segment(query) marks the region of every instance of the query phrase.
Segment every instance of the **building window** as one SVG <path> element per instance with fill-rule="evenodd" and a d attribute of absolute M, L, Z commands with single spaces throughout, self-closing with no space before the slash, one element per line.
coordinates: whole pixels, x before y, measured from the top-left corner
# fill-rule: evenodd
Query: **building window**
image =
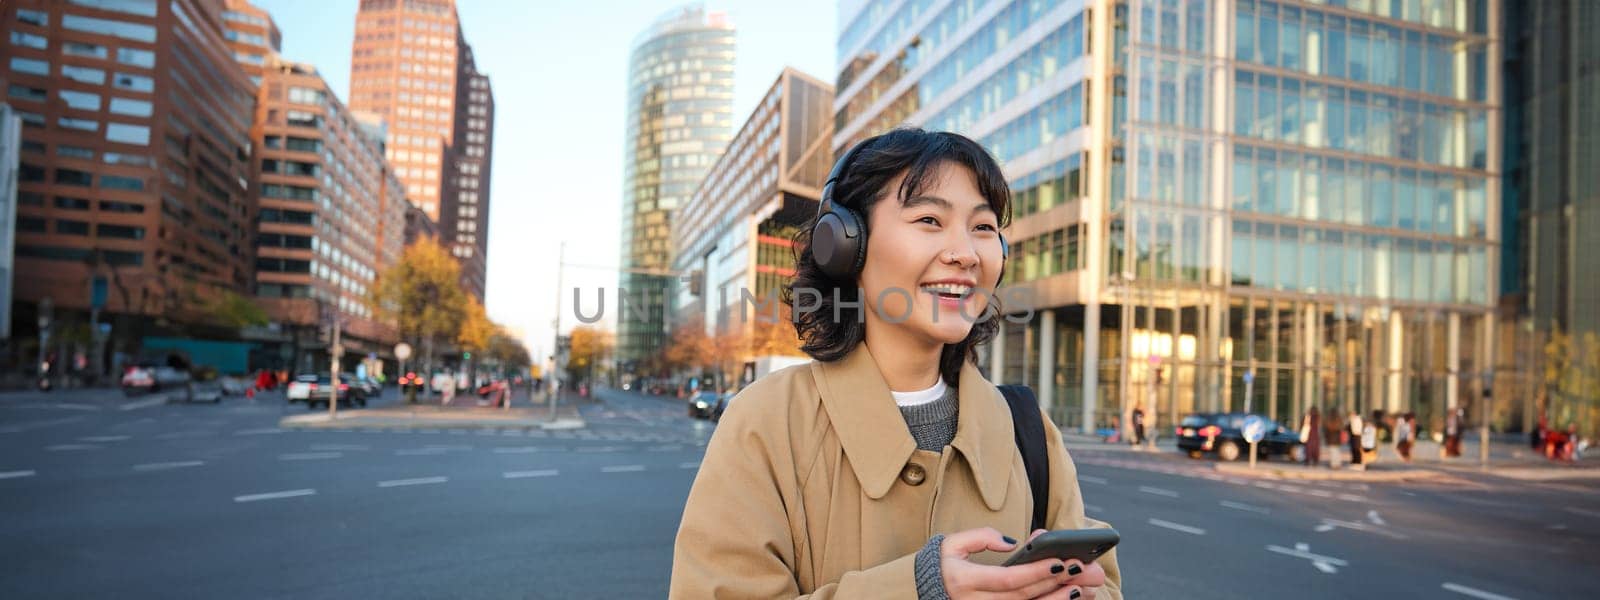
<path fill-rule="evenodd" d="M 8 87 L 8 96 L 12 98 L 37 102 L 45 102 L 48 98 L 48 90 L 41 88 L 36 88 L 12 83 Z"/>
<path fill-rule="evenodd" d="M 151 103 L 147 101 L 116 97 L 112 97 L 109 106 L 109 111 L 114 114 L 143 117 L 147 117 L 153 115 L 153 108 Z"/>
<path fill-rule="evenodd" d="M 81 186 L 91 186 L 93 183 L 93 175 L 89 173 L 70 169 L 60 168 L 56 168 L 55 181 L 57 184 Z"/>
<path fill-rule="evenodd" d="M 63 42 L 63 53 L 67 55 L 99 59 L 105 59 L 109 55 L 106 47 L 100 45 L 69 41 Z"/>
<path fill-rule="evenodd" d="M 122 266 L 137 266 L 142 265 L 142 253 L 136 252 L 109 250 L 101 250 L 101 256 L 102 260 L 111 265 Z"/>
<path fill-rule="evenodd" d="M 120 63 L 147 68 L 153 68 L 155 64 L 155 52 L 132 48 L 119 48 L 117 51 L 117 59 Z"/>
<path fill-rule="evenodd" d="M 56 154 L 63 157 L 93 160 L 95 155 L 94 151 L 91 149 L 73 146 L 61 145 L 57 145 L 56 150 Z"/>
<path fill-rule="evenodd" d="M 47 233 L 47 220 L 42 218 L 29 216 L 17 216 L 16 226 L 17 232 L 28 233 Z M 20 254 L 20 245 L 18 248 Z"/>
<path fill-rule="evenodd" d="M 63 65 L 61 69 L 62 75 L 77 82 L 96 85 L 100 85 L 104 84 L 105 78 L 105 73 L 103 70 L 84 67 L 73 65 Z"/>
<path fill-rule="evenodd" d="M 157 11 L 155 0 L 70 0 L 72 4 L 91 7 L 98 9 L 125 13 L 148 17 L 156 17 Z"/>
<path fill-rule="evenodd" d="M 62 25 L 66 29 L 113 36 L 125 39 L 149 43 L 154 43 L 157 38 L 156 30 L 153 26 L 94 18 L 70 14 L 65 14 L 62 18 Z M 149 16 L 154 16 L 153 9 Z"/>
<path fill-rule="evenodd" d="M 84 221 L 61 219 L 56 220 L 56 233 L 68 235 L 78 235 L 85 236 L 89 235 L 89 224 Z"/>
<path fill-rule="evenodd" d="M 99 211 L 104 212 L 139 214 L 143 213 L 145 209 L 144 205 L 125 202 L 111 201 L 102 200 L 98 203 Z"/>
<path fill-rule="evenodd" d="M 96 111 L 100 110 L 101 98 L 98 94 L 64 89 L 58 91 L 59 97 L 66 103 L 68 107 L 79 110 Z"/>
<path fill-rule="evenodd" d="M 96 226 L 97 234 L 101 237 L 140 240 L 144 239 L 145 233 L 145 227 L 117 225 L 102 223 Z"/>
<path fill-rule="evenodd" d="M 40 60 L 29 59 L 18 57 L 12 57 L 10 61 L 10 68 L 13 72 L 20 73 L 44 76 L 49 75 L 50 67 L 48 62 Z"/>
<path fill-rule="evenodd" d="M 17 15 L 18 21 L 24 23 L 40 27 L 47 27 L 49 23 L 48 14 L 40 11 L 21 9 L 17 9 Z"/>
<path fill-rule="evenodd" d="M 119 89 L 148 93 L 153 91 L 153 80 L 148 77 L 118 72 L 113 79 L 113 86 Z"/>
<path fill-rule="evenodd" d="M 90 210 L 91 202 L 87 199 L 68 197 L 61 197 L 59 196 L 54 199 L 54 206 L 58 209 L 67 210 L 86 211 Z"/>
<path fill-rule="evenodd" d="M 63 128 L 85 131 L 96 131 L 99 127 L 98 121 L 87 119 L 63 117 L 58 119 L 58 125 Z"/>
<path fill-rule="evenodd" d="M 48 41 L 45 37 L 24 32 L 18 31 L 12 31 L 10 34 L 10 40 L 13 45 L 38 49 L 48 49 Z"/>
<path fill-rule="evenodd" d="M 118 189 L 136 191 L 144 191 L 144 180 L 138 178 L 110 175 L 102 175 L 100 184 L 102 189 Z"/>
<path fill-rule="evenodd" d="M 116 123 L 107 123 L 106 139 L 113 142 L 128 144 L 147 146 L 149 142 L 149 128 L 145 126 Z"/>

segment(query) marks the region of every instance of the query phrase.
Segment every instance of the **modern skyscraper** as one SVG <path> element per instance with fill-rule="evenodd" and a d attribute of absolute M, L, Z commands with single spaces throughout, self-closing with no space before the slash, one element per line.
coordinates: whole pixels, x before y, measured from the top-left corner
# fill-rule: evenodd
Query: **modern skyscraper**
<path fill-rule="evenodd" d="M 459 22 L 454 0 L 362 0 L 358 11 L 352 53 L 350 107 L 356 111 L 378 115 L 387 125 L 387 156 L 406 188 L 406 197 L 439 225 L 443 242 L 463 264 L 463 286 L 481 301 L 486 285 L 487 218 L 489 213 L 489 180 L 492 151 L 493 99 L 488 77 L 479 72 Z"/>
<path fill-rule="evenodd" d="M 263 349 L 256 362 L 262 366 L 308 371 L 323 370 L 331 337 L 327 328 L 336 318 L 342 325 L 342 342 L 352 367 L 364 355 L 388 356 L 398 337 L 394 324 L 377 319 L 365 301 L 377 275 L 400 260 L 408 205 L 401 185 L 384 157 L 382 124 L 364 123 L 345 107 L 313 66 L 287 61 L 277 54 L 276 29 L 268 13 L 242 0 L 230 0 L 224 16 L 228 38 L 242 67 L 259 83 L 257 109 L 251 136 L 258 166 L 252 188 L 259 194 L 255 238 L 255 288 L 259 302 L 277 324 L 286 340 L 259 340 Z"/>
<path fill-rule="evenodd" d="M 1506 259 L 1503 268 L 1507 307 L 1523 342 L 1501 346 L 1521 361 L 1502 360 L 1500 364 L 1522 368 L 1526 388 L 1537 389 L 1543 381 L 1543 369 L 1527 369 L 1543 362 L 1543 343 L 1556 327 L 1580 340 L 1586 334 L 1600 335 L 1600 247 L 1600 167 L 1600 42 L 1593 33 L 1600 27 L 1600 4 L 1583 1 L 1505 1 L 1505 25 L 1505 206 L 1502 212 Z M 1600 416 L 1579 414 L 1573 398 L 1554 388 L 1548 398 L 1552 428 L 1577 419 L 1587 435 L 1593 435 Z M 1537 411 L 1526 411 L 1525 424 L 1533 426 Z"/>
<path fill-rule="evenodd" d="M 636 38 L 630 58 L 623 200 L 620 285 L 636 308 L 643 305 L 646 319 L 635 319 L 631 314 L 620 314 L 617 341 L 619 366 L 625 370 L 658 350 L 665 341 L 666 314 L 672 262 L 672 213 L 689 199 L 732 135 L 732 114 L 735 29 L 724 13 L 707 11 L 700 5 L 690 5 L 664 14 Z"/>
<path fill-rule="evenodd" d="M 1497 0 L 1325 1 L 1205 0 L 1070 0 L 958 2 L 871 0 L 847 3 L 841 11 L 834 150 L 901 123 L 964 133 L 988 147 L 1002 163 L 1015 193 L 1006 280 L 1007 311 L 1034 311 L 1029 323 L 1006 326 L 991 347 L 988 368 L 994 380 L 1032 384 L 1060 424 L 1086 430 L 1119 422 L 1137 404 L 1162 424 L 1188 411 L 1250 408 L 1290 423 L 1313 405 L 1325 411 L 1416 410 L 1423 426 L 1437 431 L 1448 409 L 1474 404 L 1491 366 L 1499 208 L 1497 101 Z"/>
<path fill-rule="evenodd" d="M 21 0 L 0 7 L 0 58 L 0 86 L 23 121 L 16 250 L 19 309 L 16 322 L 28 328 L 20 334 L 32 338 L 37 303 L 50 298 L 61 327 L 88 326 L 92 300 L 104 300 L 99 322 L 111 324 L 111 343 L 98 348 L 133 351 L 144 334 L 163 328 L 203 325 L 217 320 L 211 305 L 226 293 L 246 294 L 250 286 L 250 129 L 255 100 L 254 85 L 236 64 L 224 35 L 221 2 L 197 0 L 49 1 Z"/>

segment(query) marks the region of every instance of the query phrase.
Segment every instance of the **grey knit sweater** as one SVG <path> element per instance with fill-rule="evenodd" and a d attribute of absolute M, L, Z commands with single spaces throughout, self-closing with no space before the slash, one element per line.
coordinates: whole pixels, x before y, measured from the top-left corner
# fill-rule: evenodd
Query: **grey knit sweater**
<path fill-rule="evenodd" d="M 939 452 L 954 439 L 958 422 L 958 399 L 956 387 L 950 386 L 939 400 L 919 405 L 899 407 L 919 450 Z M 919 600 L 949 600 L 948 595 L 943 585 L 940 556 L 940 546 L 944 537 L 941 533 L 933 537 L 915 557 L 915 577 Z"/>

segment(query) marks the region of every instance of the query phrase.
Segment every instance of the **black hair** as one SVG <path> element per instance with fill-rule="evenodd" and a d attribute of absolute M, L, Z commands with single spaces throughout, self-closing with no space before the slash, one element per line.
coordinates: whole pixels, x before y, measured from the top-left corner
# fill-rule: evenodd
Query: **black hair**
<path fill-rule="evenodd" d="M 1010 222 L 1010 190 L 998 162 L 979 144 L 964 136 L 949 132 L 931 132 L 915 128 L 901 128 L 864 140 L 834 188 L 833 202 L 860 213 L 869 235 L 871 227 L 869 216 L 874 205 L 887 195 L 885 189 L 894 178 L 905 172 L 905 177 L 896 193 L 901 202 L 917 196 L 938 174 L 938 168 L 946 164 L 964 166 L 974 174 L 977 188 L 995 214 L 1002 229 Z M 816 220 L 814 216 L 793 236 L 796 259 L 795 276 L 790 286 L 783 290 L 783 302 L 793 308 L 795 290 L 816 290 L 822 297 L 815 311 L 793 311 L 795 328 L 801 340 L 801 350 L 817 361 L 826 362 L 843 358 L 864 339 L 864 308 L 849 306 L 839 309 L 839 319 L 835 319 L 834 294 L 842 303 L 860 303 L 859 281 L 835 279 L 826 274 L 812 256 L 811 232 Z M 990 293 L 988 306 L 962 342 L 944 345 L 940 358 L 940 374 L 949 385 L 959 385 L 959 374 L 964 361 L 976 361 L 976 347 L 991 340 L 999 328 L 999 301 Z"/>

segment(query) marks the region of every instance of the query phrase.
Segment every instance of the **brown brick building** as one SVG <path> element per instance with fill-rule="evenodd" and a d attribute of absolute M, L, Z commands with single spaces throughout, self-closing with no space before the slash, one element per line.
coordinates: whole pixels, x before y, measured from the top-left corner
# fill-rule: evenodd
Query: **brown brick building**
<path fill-rule="evenodd" d="M 16 247 L 16 339 L 37 340 L 34 319 L 39 301 L 52 300 L 59 339 L 88 338 L 91 279 L 105 278 L 107 293 L 100 323 L 112 323 L 111 348 L 128 349 L 150 330 L 201 327 L 216 320 L 207 305 L 224 292 L 246 293 L 252 283 L 250 126 L 255 107 L 255 87 L 235 62 L 224 35 L 222 2 L 202 0 L 125 0 L 120 2 L 16 0 L 0 6 L 0 87 L 23 120 Z M 68 351 L 84 353 L 91 344 L 80 340 Z"/>
<path fill-rule="evenodd" d="M 485 292 L 490 163 L 492 154 L 493 100 L 488 77 L 479 72 L 461 28 L 453 0 L 362 0 L 358 13 L 352 50 L 351 109 L 380 116 L 388 124 L 386 153 L 405 187 L 406 197 L 438 225 L 442 242 L 463 264 L 463 286 L 481 300 Z"/>
<path fill-rule="evenodd" d="M 281 338 L 270 344 L 260 362 L 302 370 L 324 370 L 329 336 L 325 328 L 336 316 L 343 325 L 342 343 L 351 366 L 369 353 L 387 357 L 398 338 L 394 325 L 377 319 L 365 302 L 378 274 L 399 261 L 403 249 L 407 204 L 402 187 L 383 155 L 383 123 L 361 118 L 346 108 L 313 66 L 289 61 L 278 55 L 273 23 L 266 12 L 239 0 L 230 0 L 225 20 L 234 54 L 251 77 L 260 82 L 251 138 L 255 148 L 259 210 L 256 220 L 254 278 L 258 302 L 280 326 Z"/>

